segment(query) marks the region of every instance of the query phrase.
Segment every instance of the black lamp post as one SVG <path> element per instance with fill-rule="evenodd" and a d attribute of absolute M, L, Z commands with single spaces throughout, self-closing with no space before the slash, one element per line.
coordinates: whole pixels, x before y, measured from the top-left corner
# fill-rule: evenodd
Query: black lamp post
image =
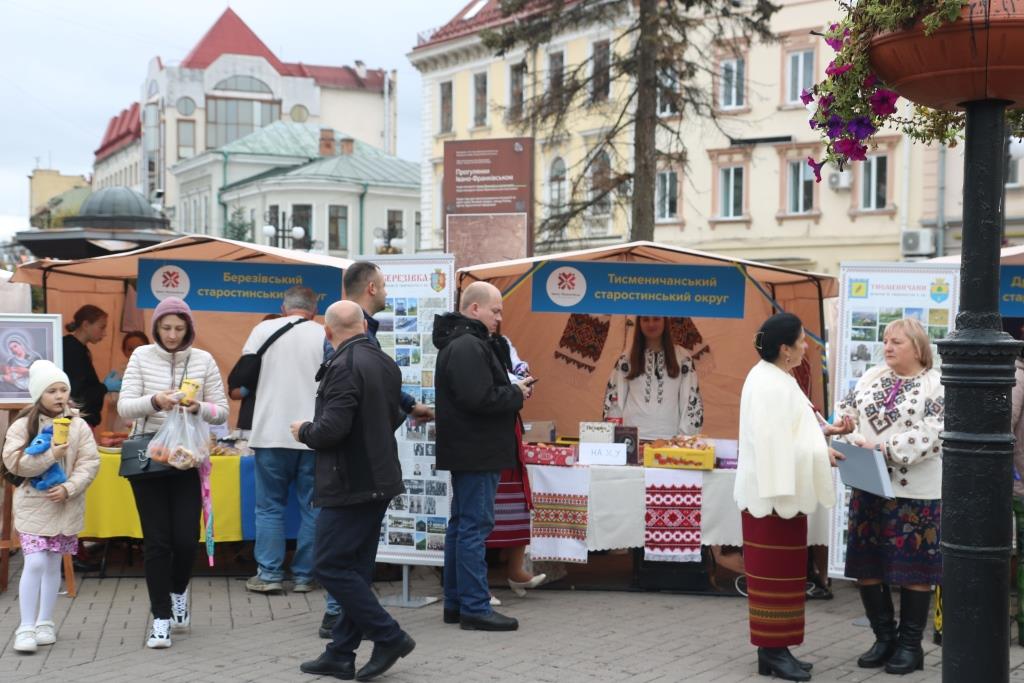
<path fill-rule="evenodd" d="M 966 103 L 963 247 L 961 261 L 961 300 L 955 331 L 938 343 L 942 361 L 942 382 L 945 387 L 945 429 L 943 436 L 942 538 L 943 568 L 943 681 L 999 682 L 1009 679 L 1009 617 L 1007 612 L 1010 583 L 1012 472 L 1013 439 L 1010 423 L 1010 393 L 1014 383 L 1014 360 L 1022 344 L 1003 331 L 998 303 L 1005 164 L 1005 115 L 1008 101 L 982 100 Z"/>
<path fill-rule="evenodd" d="M 402 253 L 405 245 L 404 234 L 404 230 L 400 227 L 395 227 L 389 226 L 386 228 L 379 228 L 374 229 L 375 240 L 372 240 L 378 254 L 395 254 Z"/>
<path fill-rule="evenodd" d="M 268 213 L 264 218 L 267 222 L 262 228 L 263 234 L 267 237 L 273 239 L 273 246 L 283 248 L 292 248 L 295 242 L 301 242 L 306 236 L 306 229 L 301 226 L 292 226 L 289 230 L 286 212 L 281 212 L 279 220 L 275 223 Z M 308 251 L 312 245 L 311 240 L 302 246 Z"/>

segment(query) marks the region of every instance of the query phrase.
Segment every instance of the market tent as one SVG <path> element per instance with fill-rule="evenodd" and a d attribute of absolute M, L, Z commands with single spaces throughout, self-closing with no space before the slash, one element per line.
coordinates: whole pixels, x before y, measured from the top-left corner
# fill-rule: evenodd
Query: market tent
<path fill-rule="evenodd" d="M 107 339 L 90 347 L 97 372 L 102 379 L 110 369 L 124 370 L 127 360 L 120 350 L 125 331 L 141 330 L 151 337 L 151 310 L 141 311 L 135 308 L 134 286 L 140 257 L 179 260 L 224 261 L 329 266 L 344 269 L 353 261 L 320 254 L 266 246 L 203 235 L 189 235 L 149 247 L 123 253 L 78 260 L 37 259 L 18 268 L 11 282 L 27 283 L 44 288 L 45 312 L 62 314 L 65 325 L 81 305 L 88 304 L 99 306 L 110 315 Z M 225 377 L 239 356 L 250 330 L 263 318 L 263 314 L 198 311 L 194 315 L 197 333 L 196 346 L 212 353 Z"/>
<path fill-rule="evenodd" d="M 757 328 L 774 311 L 772 299 L 784 310 L 799 315 L 809 333 L 823 340 L 822 299 L 838 296 L 837 278 L 650 242 L 634 242 L 620 245 L 461 268 L 457 275 L 459 291 L 475 281 L 489 281 L 505 293 L 502 332 L 508 336 L 540 382 L 536 392 L 523 409 L 525 419 L 555 421 L 560 434 L 576 436 L 579 421 L 600 419 L 607 380 L 617 358 L 630 348 L 633 317 L 577 315 L 573 320 L 565 313 L 538 313 L 531 311 L 531 273 L 544 263 L 552 261 L 589 261 L 674 264 L 682 266 L 734 266 L 742 271 L 746 278 L 744 318 L 740 319 L 693 318 L 700 339 L 693 351 L 708 347 L 697 363 L 705 411 L 704 433 L 712 438 L 737 438 L 739 398 L 744 378 L 758 358 L 752 342 Z M 812 394 L 816 406 L 824 412 L 823 348 L 812 342 L 808 349 Z"/>

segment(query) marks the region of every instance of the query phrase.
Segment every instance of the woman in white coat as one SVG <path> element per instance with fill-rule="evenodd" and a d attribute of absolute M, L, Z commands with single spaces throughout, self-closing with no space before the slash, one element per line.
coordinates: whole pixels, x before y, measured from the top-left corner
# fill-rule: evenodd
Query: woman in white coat
<path fill-rule="evenodd" d="M 157 432 L 168 412 L 179 405 L 181 382 L 187 378 L 202 384 L 188 408 L 210 424 L 223 424 L 228 416 L 228 406 L 219 369 L 210 353 L 193 347 L 195 328 L 190 308 L 180 299 L 170 297 L 160 302 L 153 315 L 153 344 L 138 347 L 131 355 L 123 380 L 118 405 L 119 414 L 134 421 L 133 434 Z M 154 622 L 146 645 L 151 648 L 170 647 L 170 628 L 186 628 L 189 623 L 187 590 L 196 552 L 202 501 L 198 469 L 170 471 L 162 476 L 130 480 L 143 531 L 146 580 Z"/>

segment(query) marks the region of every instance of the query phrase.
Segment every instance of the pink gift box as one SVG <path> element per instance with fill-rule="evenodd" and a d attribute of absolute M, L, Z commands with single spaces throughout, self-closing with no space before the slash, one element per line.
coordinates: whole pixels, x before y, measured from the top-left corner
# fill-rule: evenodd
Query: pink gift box
<path fill-rule="evenodd" d="M 578 460 L 576 445 L 558 446 L 543 444 L 523 444 L 523 459 L 526 464 L 562 466 L 573 466 Z"/>

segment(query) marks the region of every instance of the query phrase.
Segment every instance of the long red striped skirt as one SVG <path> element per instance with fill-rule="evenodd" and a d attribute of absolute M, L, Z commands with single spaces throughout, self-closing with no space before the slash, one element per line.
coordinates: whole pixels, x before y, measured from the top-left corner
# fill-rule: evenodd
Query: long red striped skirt
<path fill-rule="evenodd" d="M 743 552 L 747 581 L 751 643 L 757 647 L 776 648 L 798 645 L 803 642 L 805 621 L 807 542 L 807 518 L 802 514 L 790 519 L 784 519 L 774 514 L 761 518 L 755 518 L 744 509 L 742 513 Z"/>
<path fill-rule="evenodd" d="M 516 466 L 502 471 L 496 493 L 495 510 L 495 526 L 485 542 L 486 548 L 501 548 L 530 545 L 530 521 L 531 495 L 527 473 L 522 458 L 522 429 L 517 419 L 516 430 L 516 442 L 519 447 Z"/>

